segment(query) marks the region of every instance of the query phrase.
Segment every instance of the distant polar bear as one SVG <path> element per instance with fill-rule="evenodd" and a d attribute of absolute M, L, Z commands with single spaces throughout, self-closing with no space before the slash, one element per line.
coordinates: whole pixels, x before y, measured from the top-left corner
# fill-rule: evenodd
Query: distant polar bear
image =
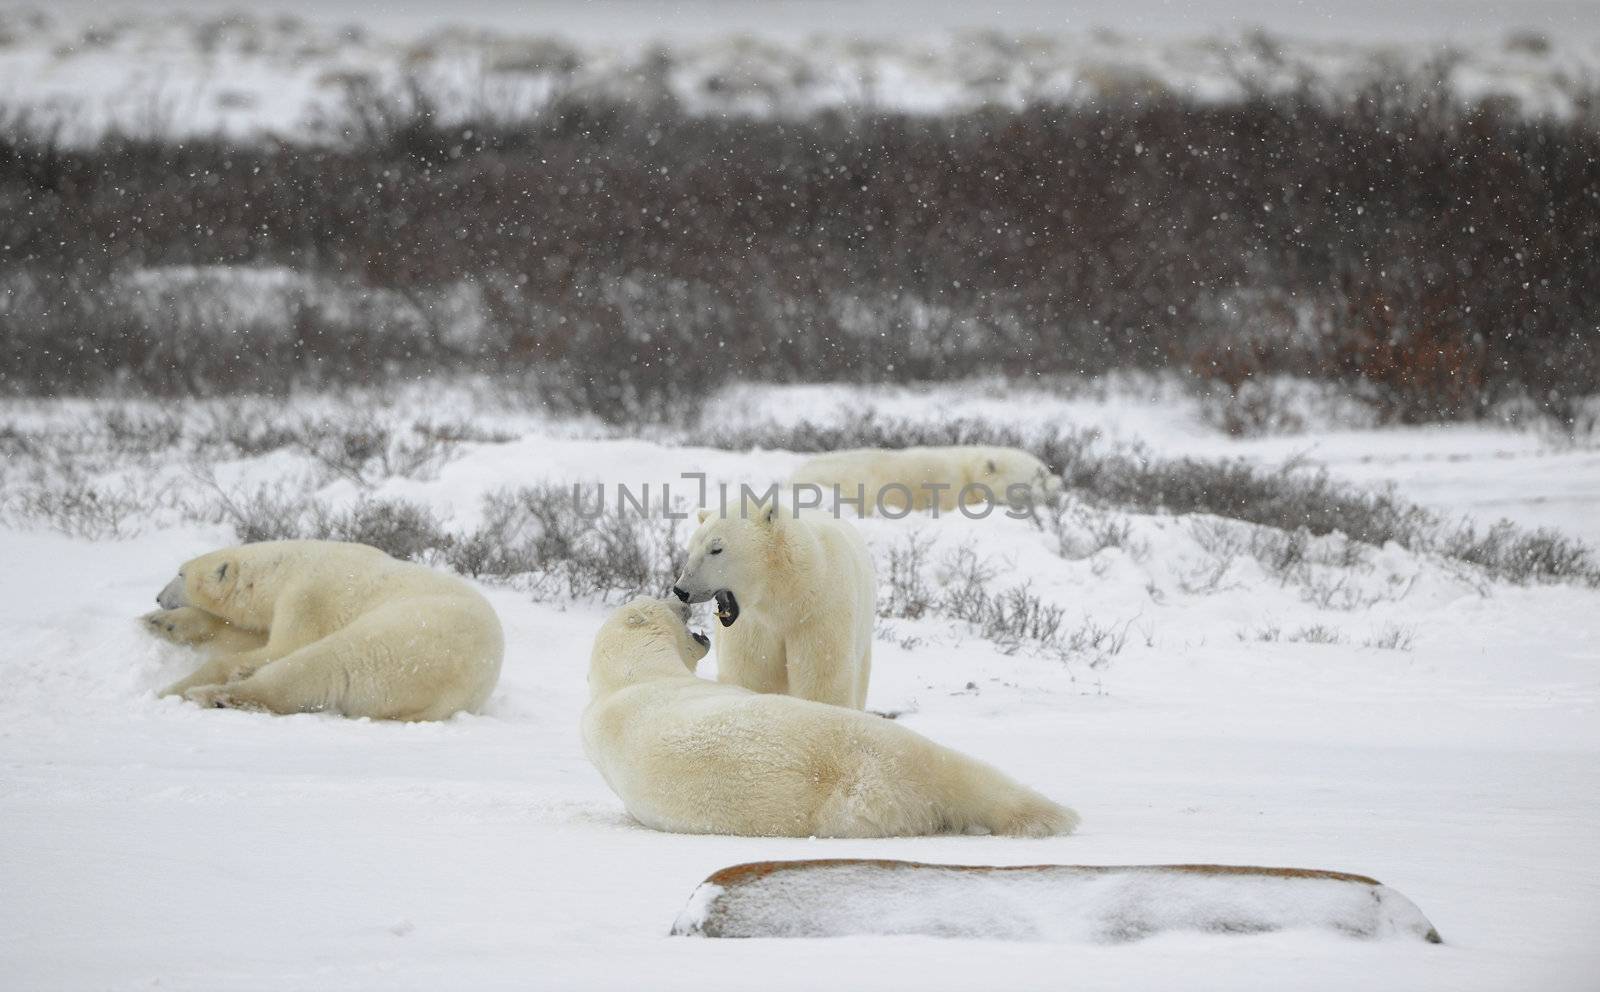
<path fill-rule="evenodd" d="M 718 679 L 762 693 L 783 693 L 815 701 L 860 709 L 865 706 L 870 673 L 877 582 L 871 554 L 852 523 L 816 514 L 799 516 L 773 502 L 751 504 L 743 500 L 718 514 L 702 509 L 699 528 L 689 538 L 687 563 L 672 592 L 687 603 L 715 600 L 721 628 L 716 632 Z"/>
<path fill-rule="evenodd" d="M 1079 815 L 1016 783 L 992 767 L 937 744 L 892 721 L 870 714 L 785 696 L 761 694 L 695 677 L 692 669 L 707 650 L 705 639 L 686 628 L 687 605 L 639 597 L 612 614 L 594 642 L 589 675 L 591 699 L 580 724 L 587 755 L 636 820 L 661 831 L 755 836 L 886 837 L 958 832 L 1042 836 L 1071 833 Z"/>
<path fill-rule="evenodd" d="M 836 491 L 846 500 L 864 497 L 857 510 L 864 516 L 882 512 L 897 515 L 936 507 L 945 512 L 981 503 L 1020 506 L 1056 497 L 1064 483 L 1040 459 L 1022 449 L 990 446 L 950 446 L 845 450 L 819 455 L 802 464 L 790 477 L 789 486 L 820 486 L 825 502 L 831 502 Z"/>
<path fill-rule="evenodd" d="M 165 689 L 161 695 L 180 695 L 206 706 L 265 710 L 276 713 L 327 711 L 375 719 L 436 720 L 482 707 L 495 687 L 502 662 L 503 638 L 500 623 L 490 604 L 466 582 L 416 564 L 401 562 L 370 546 L 332 541 L 279 541 L 245 545 L 213 552 L 188 562 L 157 598 L 161 608 L 143 618 L 152 632 L 174 642 L 208 647 L 210 657 L 196 672 Z"/>

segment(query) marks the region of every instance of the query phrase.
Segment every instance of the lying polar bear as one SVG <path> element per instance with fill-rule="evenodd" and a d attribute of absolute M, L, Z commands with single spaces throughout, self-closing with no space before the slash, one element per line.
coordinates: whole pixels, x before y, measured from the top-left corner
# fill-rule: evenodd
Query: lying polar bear
<path fill-rule="evenodd" d="M 1041 836 L 1070 833 L 1079 821 L 1077 814 L 1014 782 L 990 766 L 943 747 L 887 719 L 859 711 L 698 679 L 692 669 L 707 652 L 707 639 L 687 629 L 687 604 L 639 597 L 614 613 L 603 625 L 593 647 L 589 676 L 591 699 L 580 724 L 587 755 L 636 820 L 659 831 L 760 836 L 881 837 L 957 832 Z"/>
<path fill-rule="evenodd" d="M 882 513 L 897 515 L 934 508 L 946 512 L 965 506 L 989 503 L 1018 507 L 1053 498 L 1063 489 L 1063 482 L 1041 460 L 1021 449 L 989 446 L 954 446 L 845 450 L 819 455 L 803 463 L 789 479 L 789 487 L 813 486 L 821 489 L 825 505 L 838 495 L 847 500 L 863 499 L 856 507 L 861 516 Z"/>
<path fill-rule="evenodd" d="M 815 701 L 860 709 L 865 706 L 870 672 L 877 582 L 871 554 L 853 524 L 819 514 L 797 515 L 775 503 L 742 503 L 721 513 L 700 510 L 700 525 L 690 538 L 685 566 L 672 591 L 688 604 L 715 599 L 721 627 L 717 633 L 718 679 L 759 692 L 784 693 Z"/>
<path fill-rule="evenodd" d="M 207 647 L 210 658 L 191 675 L 166 688 L 161 695 L 182 695 L 205 706 L 256 709 L 279 713 L 326 711 L 376 719 L 435 720 L 482 707 L 497 683 L 504 643 L 499 620 L 489 603 L 465 581 L 395 559 L 369 546 L 331 541 L 280 541 L 245 545 L 213 552 L 188 562 L 157 598 L 161 609 L 143 617 L 152 632 L 176 643 Z"/>

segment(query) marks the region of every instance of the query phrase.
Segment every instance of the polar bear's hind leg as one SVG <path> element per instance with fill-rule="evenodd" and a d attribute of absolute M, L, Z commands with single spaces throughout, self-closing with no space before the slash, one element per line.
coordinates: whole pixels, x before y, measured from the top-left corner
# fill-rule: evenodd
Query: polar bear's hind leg
<path fill-rule="evenodd" d="M 1036 837 L 1053 836 L 1072 833 L 1080 823 L 1080 817 L 1075 811 L 1039 796 L 1030 796 L 1020 801 L 999 824 L 996 833 L 1013 836 Z"/>
<path fill-rule="evenodd" d="M 239 680 L 249 676 L 255 670 L 272 660 L 269 646 L 257 649 L 212 657 L 188 676 L 168 686 L 158 694 L 162 696 L 184 696 L 192 689 L 223 684 Z"/>
<path fill-rule="evenodd" d="M 334 711 L 349 717 L 404 720 L 440 720 L 455 712 L 480 706 L 486 693 L 472 691 L 484 680 L 478 674 L 489 669 L 488 651 L 480 658 L 473 654 L 474 646 L 438 642 L 432 635 L 446 619 L 414 603 L 400 601 L 362 617 L 353 624 L 263 666 L 240 681 L 191 689 L 186 697 L 205 706 L 263 710 L 279 714 Z"/>
<path fill-rule="evenodd" d="M 945 830 L 953 832 L 1035 837 L 1052 836 L 1071 833 L 1081 821 L 1077 813 L 1016 782 L 982 762 L 933 744 L 933 750 L 920 757 L 908 770 L 905 779 L 909 794 L 935 807 Z"/>

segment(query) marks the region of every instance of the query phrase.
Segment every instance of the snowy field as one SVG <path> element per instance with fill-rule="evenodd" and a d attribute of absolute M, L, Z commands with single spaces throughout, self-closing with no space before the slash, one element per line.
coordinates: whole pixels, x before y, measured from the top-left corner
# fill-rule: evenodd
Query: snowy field
<path fill-rule="evenodd" d="M 925 516 L 862 523 L 880 565 L 917 543 L 919 581 L 935 592 L 975 559 L 998 588 L 1024 582 L 1079 638 L 1002 644 L 947 616 L 880 619 L 869 707 L 993 764 L 1085 815 L 1080 834 L 1045 840 L 957 837 L 884 841 L 769 840 L 661 835 L 634 824 L 582 755 L 578 738 L 590 639 L 615 594 L 571 597 L 526 578 L 484 583 L 508 633 L 504 676 L 486 713 L 423 726 L 203 710 L 153 693 L 195 663 L 182 649 L 147 638 L 135 622 L 185 558 L 237 539 L 213 504 L 273 483 L 340 507 L 373 497 L 417 502 L 455 530 L 476 526 L 488 492 L 546 481 L 672 482 L 684 471 L 761 484 L 785 476 L 801 454 L 686 447 L 665 427 L 640 439 L 516 410 L 486 390 L 307 401 L 304 411 L 347 421 L 374 415 L 408 437 L 416 421 L 458 424 L 460 439 L 416 459 L 379 457 L 352 473 L 291 445 L 251 452 L 203 437 L 220 410 L 269 427 L 282 409 L 217 401 L 170 407 L 10 401 L 1 406 L 0 676 L 0 988 L 319 988 L 783 989 L 1106 988 L 1588 990 L 1600 971 L 1600 591 L 1575 584 L 1509 585 L 1427 552 L 1350 546 L 1336 534 L 1310 542 L 1303 567 L 1284 569 L 1261 557 L 1258 528 L 1221 518 L 1084 511 L 1087 520 L 1121 527 L 1117 541 L 1079 543 L 1029 521 Z M 1253 937 L 1167 936 L 1116 946 L 888 937 L 812 942 L 687 940 L 666 934 L 695 884 L 716 869 L 745 860 L 855 856 L 982 864 L 1206 862 L 1314 867 L 1368 873 L 1411 897 L 1438 927 L 1446 944 L 1359 941 L 1295 932 Z M 712 403 L 715 425 L 909 415 L 1096 427 L 1108 446 L 1142 442 L 1155 454 L 1303 461 L 1364 485 L 1385 483 L 1441 513 L 1507 518 L 1600 541 L 1600 453 L 1590 444 L 1488 426 L 1323 431 L 1243 441 L 1219 433 L 1177 392 L 1116 390 L 1065 397 L 982 384 L 925 390 L 747 387 Z M 23 504 L 50 488 L 128 500 L 116 513 L 44 514 Z M 129 417 L 171 418 L 172 433 L 128 430 Z M 62 534 L 62 520 L 113 524 Z"/>
<path fill-rule="evenodd" d="M 1178 12 L 1158 0 L 1086 11 L 1068 2 L 986 4 L 981 18 L 957 4 L 853 3 L 847 13 L 815 2 L 658 4 L 614 2 L 541 4 L 536 12 L 485 2 L 453 11 L 449 25 L 413 4 L 376 19 L 368 8 L 286 3 L 254 5 L 249 13 L 207 5 L 129 3 L 0 8 L 0 107 L 56 127 L 67 141 L 90 141 L 109 128 L 144 136 L 227 135 L 249 139 L 328 140 L 351 90 L 393 88 L 400 79 L 416 80 L 448 110 L 490 119 L 523 120 L 558 98 L 674 101 L 689 113 L 793 117 L 842 107 L 932 113 L 986 106 L 1127 101 L 1165 92 L 1208 103 L 1308 84 L 1313 92 L 1345 93 L 1395 70 L 1436 76 L 1461 99 L 1501 99 L 1529 114 L 1586 114 L 1600 62 L 1600 6 L 1591 0 L 1489 4 L 1458 0 L 1342 9 L 1323 17 L 1294 5 L 1185 4 Z"/>

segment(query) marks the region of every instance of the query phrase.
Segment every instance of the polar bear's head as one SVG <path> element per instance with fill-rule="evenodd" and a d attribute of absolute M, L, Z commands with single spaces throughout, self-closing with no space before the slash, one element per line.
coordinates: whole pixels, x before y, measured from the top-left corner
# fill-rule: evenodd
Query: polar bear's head
<path fill-rule="evenodd" d="M 689 605 L 675 600 L 638 596 L 608 616 L 596 637 L 592 653 L 589 679 L 592 693 L 597 696 L 653 676 L 658 677 L 692 673 L 709 648 L 709 638 L 688 628 Z"/>
<path fill-rule="evenodd" d="M 730 507 L 722 515 L 705 508 L 699 512 L 700 525 L 689 540 L 686 564 L 672 591 L 684 603 L 695 604 L 715 599 L 718 619 L 724 627 L 730 626 L 738 619 L 741 598 L 748 604 L 765 600 L 775 549 L 781 546 L 783 515 L 775 501 Z"/>
<path fill-rule="evenodd" d="M 1009 504 L 1052 501 L 1061 493 L 1064 487 L 1063 479 L 1052 472 L 1039 458 L 1021 449 L 1002 447 L 977 447 L 970 450 L 967 473 L 970 482 L 985 485 L 997 501 Z"/>
<path fill-rule="evenodd" d="M 178 574 L 157 596 L 157 602 L 163 609 L 174 609 L 185 606 L 192 606 L 212 612 L 232 598 L 238 588 L 240 565 L 238 549 L 230 548 L 206 554 L 191 560 L 180 567 Z"/>

